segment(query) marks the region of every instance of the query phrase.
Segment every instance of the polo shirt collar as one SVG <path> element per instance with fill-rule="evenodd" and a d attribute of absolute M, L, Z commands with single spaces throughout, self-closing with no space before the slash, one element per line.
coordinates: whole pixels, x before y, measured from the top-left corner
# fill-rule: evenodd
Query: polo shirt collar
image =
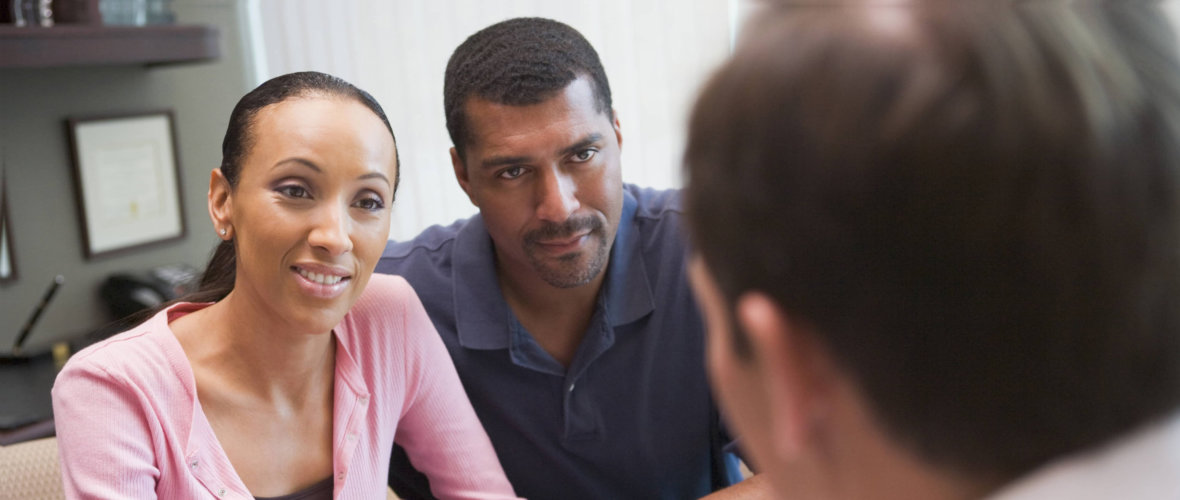
<path fill-rule="evenodd" d="M 513 315 L 501 292 L 496 272 L 494 246 L 480 214 L 476 214 L 460 229 L 455 238 L 453 255 L 453 293 L 456 329 L 460 345 L 473 349 L 504 349 L 509 347 Z M 604 294 L 600 294 L 600 302 L 605 304 L 606 319 L 612 327 L 636 321 L 654 310 L 654 301 L 646 267 L 640 236 L 635 225 L 637 202 L 629 190 L 623 189 L 623 206 L 619 226 L 611 252 L 604 287 Z"/>
<path fill-rule="evenodd" d="M 641 236 L 636 225 L 637 201 L 628 189 L 623 188 L 624 197 L 619 226 L 611 252 L 610 261 L 604 286 L 607 294 L 601 299 L 605 302 L 607 319 L 612 327 L 623 325 L 640 319 L 654 310 L 654 299 L 644 257 Z"/>
<path fill-rule="evenodd" d="M 456 329 L 460 345 L 474 349 L 502 349 L 508 347 L 510 333 L 508 321 L 512 316 L 500 289 L 494 260 L 495 252 L 493 243 L 480 214 L 475 214 L 456 234 L 453 253 L 453 294 Z"/>

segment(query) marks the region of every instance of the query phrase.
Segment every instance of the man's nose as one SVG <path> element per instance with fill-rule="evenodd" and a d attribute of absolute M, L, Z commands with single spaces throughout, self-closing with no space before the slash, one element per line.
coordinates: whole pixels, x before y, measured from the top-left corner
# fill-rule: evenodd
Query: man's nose
<path fill-rule="evenodd" d="M 538 186 L 538 194 L 537 215 L 539 219 L 556 222 L 563 222 L 581 206 L 577 198 L 577 185 L 571 176 L 563 172 L 551 170 L 544 176 Z"/>

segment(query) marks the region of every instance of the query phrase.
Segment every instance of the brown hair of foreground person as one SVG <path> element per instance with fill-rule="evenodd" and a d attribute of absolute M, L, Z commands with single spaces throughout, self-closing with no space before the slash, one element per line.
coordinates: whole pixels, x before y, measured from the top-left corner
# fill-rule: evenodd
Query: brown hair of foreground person
<path fill-rule="evenodd" d="M 710 324 L 710 371 L 720 399 L 758 467 L 773 474 L 805 462 L 786 459 L 811 450 L 837 461 L 841 404 L 826 391 L 842 380 L 878 438 L 920 463 L 988 491 L 1059 456 L 1093 448 L 1168 415 L 1180 405 L 1180 89 L 1175 35 L 1156 6 L 1146 2 L 1023 2 L 1017 3 L 947 2 L 916 6 L 772 6 L 755 15 L 735 53 L 706 86 L 692 115 L 686 156 L 690 223 L 699 260 L 694 274 Z M 783 334 L 770 345 L 753 339 L 769 325 Z M 796 488 L 803 484 L 798 468 L 787 475 Z M 765 345 L 784 347 L 767 359 Z"/>

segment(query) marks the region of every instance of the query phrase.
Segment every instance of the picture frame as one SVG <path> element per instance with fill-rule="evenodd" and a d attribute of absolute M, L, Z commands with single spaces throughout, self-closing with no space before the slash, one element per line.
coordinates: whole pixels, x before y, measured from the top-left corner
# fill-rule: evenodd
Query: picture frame
<path fill-rule="evenodd" d="M 94 117 L 71 117 L 66 120 L 73 166 L 74 182 L 85 257 L 91 259 L 183 239 L 186 233 L 184 221 L 180 171 L 172 110 L 163 110 Z"/>
<path fill-rule="evenodd" d="M 6 173 L 0 166 L 0 285 L 16 281 L 18 276 L 17 271 L 10 213 L 7 192 Z"/>

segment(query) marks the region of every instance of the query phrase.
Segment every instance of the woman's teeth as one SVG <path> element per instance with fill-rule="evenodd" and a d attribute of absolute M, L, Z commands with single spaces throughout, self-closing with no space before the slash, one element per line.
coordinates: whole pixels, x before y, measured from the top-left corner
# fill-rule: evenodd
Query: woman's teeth
<path fill-rule="evenodd" d="M 307 279 L 322 285 L 333 285 L 344 279 L 341 276 L 327 275 L 311 272 L 299 268 L 298 273 Z"/>

